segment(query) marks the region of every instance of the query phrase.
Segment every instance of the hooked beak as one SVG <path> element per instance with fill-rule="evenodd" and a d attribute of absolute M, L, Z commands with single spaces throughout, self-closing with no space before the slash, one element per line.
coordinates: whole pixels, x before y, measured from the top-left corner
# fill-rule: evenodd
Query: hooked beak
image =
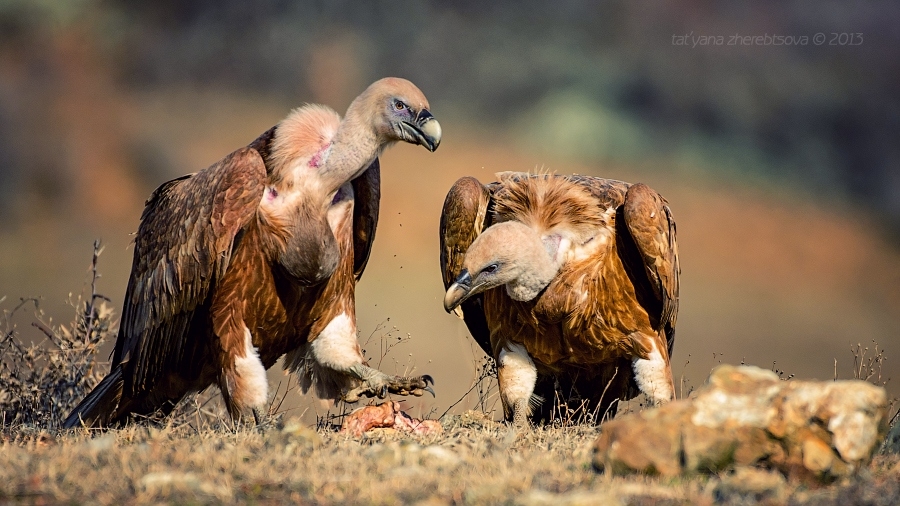
<path fill-rule="evenodd" d="M 467 269 L 463 269 L 453 284 L 448 289 L 445 295 L 444 302 L 444 308 L 449 313 L 453 311 L 472 294 L 472 278 Z"/>
<path fill-rule="evenodd" d="M 423 146 L 427 149 L 432 152 L 436 150 L 440 143 L 442 135 L 442 130 L 440 124 L 428 110 L 423 109 L 418 115 L 414 122 L 401 122 L 401 128 L 411 137 L 410 141 Z"/>

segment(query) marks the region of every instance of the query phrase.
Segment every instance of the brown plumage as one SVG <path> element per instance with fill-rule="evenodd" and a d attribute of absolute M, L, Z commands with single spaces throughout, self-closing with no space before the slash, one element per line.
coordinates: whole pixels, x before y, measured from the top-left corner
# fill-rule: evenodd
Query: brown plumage
<path fill-rule="evenodd" d="M 321 398 L 355 401 L 361 396 L 383 395 L 387 392 L 418 395 L 429 389 L 430 377 L 392 377 L 366 366 L 356 339 L 354 288 L 368 261 L 378 216 L 380 185 L 378 156 L 385 147 L 401 140 L 435 150 L 442 134 L 423 94 L 410 81 L 388 77 L 372 84 L 351 104 L 344 118 L 325 106 L 302 106 L 246 147 L 241 148 L 205 170 L 164 183 L 148 199 L 135 241 L 134 259 L 110 373 L 70 414 L 63 426 L 105 426 L 160 409 L 168 413 L 183 396 L 217 384 L 234 419 L 265 405 L 268 393 L 265 371 L 286 353 L 285 367 L 299 373 L 303 390 L 314 388 Z"/>
<path fill-rule="evenodd" d="M 441 221 L 441 263 L 448 311 L 460 312 L 475 340 L 497 361 L 501 397 L 507 417 L 521 423 L 530 414 L 535 421 L 549 419 L 556 395 L 574 406 L 581 400 L 600 416 L 615 413 L 615 399 L 631 399 L 641 390 L 658 403 L 674 398 L 669 358 L 673 344 L 678 302 L 679 269 L 674 221 L 665 199 L 645 185 L 584 176 L 513 173 L 500 173 L 499 181 L 485 186 L 472 177 L 460 178 L 446 195 Z"/>

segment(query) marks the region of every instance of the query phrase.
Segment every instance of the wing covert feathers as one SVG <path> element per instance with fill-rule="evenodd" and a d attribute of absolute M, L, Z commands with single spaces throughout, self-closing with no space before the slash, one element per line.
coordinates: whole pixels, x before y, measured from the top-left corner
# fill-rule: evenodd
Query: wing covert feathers
<path fill-rule="evenodd" d="M 456 182 L 447 194 L 443 207 L 440 224 L 441 266 L 445 289 L 451 285 L 462 268 L 465 254 L 471 244 L 475 239 L 489 223 L 488 209 L 492 194 L 476 179 L 472 177 L 463 177 Z"/>
<path fill-rule="evenodd" d="M 212 285 L 221 278 L 228 267 L 235 237 L 255 215 L 264 191 L 266 170 L 260 154 L 252 148 L 241 148 L 203 171 L 164 183 L 148 199 L 136 237 L 133 267 L 127 288 L 119 337 L 114 355 L 113 367 L 125 361 L 133 361 L 124 377 L 126 394 L 150 389 L 163 372 L 177 370 L 182 366 L 188 332 L 194 311 L 207 301 Z"/>
<path fill-rule="evenodd" d="M 352 181 L 355 197 L 353 217 L 353 238 L 354 274 L 358 282 L 361 277 L 369 258 L 374 240 L 379 213 L 380 201 L 380 164 L 377 158 L 362 175 Z"/>
<path fill-rule="evenodd" d="M 440 262 L 445 289 L 449 287 L 461 271 L 466 252 L 474 240 L 486 227 L 490 226 L 491 217 L 489 211 L 491 203 L 491 192 L 474 177 L 463 177 L 456 182 L 446 196 L 440 222 Z M 458 308 L 470 332 L 475 340 L 488 356 L 493 356 L 493 350 L 490 340 L 490 333 L 484 312 L 483 301 L 483 293 L 470 298 Z"/>
<path fill-rule="evenodd" d="M 679 265 L 675 223 L 670 210 L 664 198 L 644 184 L 639 183 L 631 186 L 627 191 L 623 211 L 627 227 L 642 258 L 645 271 L 657 299 L 661 303 L 660 326 L 665 328 L 670 354 L 674 340 L 674 329 L 676 321 L 678 305 L 680 265 Z"/>

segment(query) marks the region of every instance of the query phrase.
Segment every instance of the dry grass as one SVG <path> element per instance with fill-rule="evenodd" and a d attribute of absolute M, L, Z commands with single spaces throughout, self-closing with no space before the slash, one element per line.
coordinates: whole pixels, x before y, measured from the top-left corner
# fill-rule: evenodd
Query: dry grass
<path fill-rule="evenodd" d="M 93 254 L 89 294 L 73 301 L 76 313 L 73 323 L 56 327 L 35 308 L 32 320 L 47 338 L 39 343 L 23 343 L 14 322 L 27 319 L 25 309 L 37 303 L 28 298 L 2 314 L 3 339 L 0 343 L 0 502 L 126 504 L 156 502 L 193 503 L 432 504 L 894 504 L 900 501 L 900 457 L 880 456 L 854 479 L 812 491 L 799 484 L 778 482 L 774 487 L 754 489 L 744 476 L 700 476 L 672 479 L 643 476 L 612 478 L 595 473 L 591 467 L 591 447 L 599 432 L 590 414 L 571 409 L 559 410 L 557 422 L 520 431 L 491 419 L 498 407 L 494 362 L 482 359 L 468 392 L 439 416 L 445 432 L 438 436 L 411 436 L 380 428 L 357 440 L 336 431 L 347 406 L 339 406 L 311 427 L 295 416 L 288 418 L 281 404 L 288 390 L 278 384 L 265 425 L 234 427 L 225 415 L 215 389 L 184 400 L 172 415 L 116 430 L 56 430 L 63 416 L 99 380 L 99 370 L 106 370 L 96 350 L 115 335 L 116 321 L 103 296 L 95 293 L 99 244 Z M 364 343 L 371 362 L 379 364 L 409 338 L 385 322 Z M 858 345 L 854 350 L 854 377 L 883 385 L 884 352 L 875 344 L 872 352 Z M 392 357 L 396 369 L 414 370 L 411 358 L 403 363 Z M 477 410 L 452 414 L 464 399 Z"/>
<path fill-rule="evenodd" d="M 598 430 L 588 426 L 548 427 L 518 432 L 472 412 L 444 419 L 445 435 L 417 439 L 382 430 L 358 441 L 329 430 L 314 430 L 292 422 L 262 428 L 195 430 L 186 425 L 161 427 L 133 426 L 109 432 L 80 431 L 55 435 L 45 432 L 19 431 L 0 445 L 0 503 L 9 500 L 119 504 L 163 501 L 227 503 L 266 502 L 366 504 L 708 504 L 722 501 L 733 504 L 776 503 L 819 504 L 892 504 L 900 498 L 900 464 L 896 457 L 878 459 L 856 479 L 816 491 L 789 484 L 768 493 L 734 492 L 727 488 L 728 476 L 663 479 L 650 477 L 610 478 L 597 474 L 590 468 L 590 448 Z"/>

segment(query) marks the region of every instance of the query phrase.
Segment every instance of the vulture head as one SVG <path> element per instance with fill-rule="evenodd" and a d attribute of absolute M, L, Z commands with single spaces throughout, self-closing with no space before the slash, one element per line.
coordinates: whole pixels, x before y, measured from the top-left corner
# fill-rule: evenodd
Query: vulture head
<path fill-rule="evenodd" d="M 466 253 L 462 270 L 447 291 L 444 300 L 445 311 L 451 312 L 470 297 L 495 287 L 505 285 L 507 292 L 512 299 L 522 301 L 533 300 L 553 280 L 559 271 L 562 263 L 559 259 L 560 236 L 554 235 L 543 237 L 527 226 L 517 221 L 507 221 L 489 227 L 473 241 Z"/>
<path fill-rule="evenodd" d="M 440 143 L 442 134 L 441 126 L 429 110 L 429 104 L 423 93 L 410 81 L 401 78 L 389 77 L 375 82 L 362 94 L 356 99 L 366 106 L 374 128 L 383 144 L 401 141 L 423 146 L 430 151 L 435 151 Z"/>

